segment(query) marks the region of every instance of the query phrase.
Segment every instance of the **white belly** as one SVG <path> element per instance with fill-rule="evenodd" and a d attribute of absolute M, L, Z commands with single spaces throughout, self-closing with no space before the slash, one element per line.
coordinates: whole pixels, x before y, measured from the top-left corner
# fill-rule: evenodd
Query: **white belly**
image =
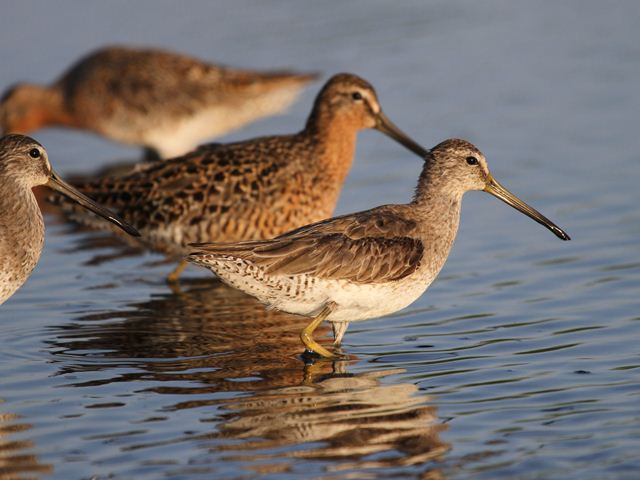
<path fill-rule="evenodd" d="M 266 277 L 252 265 L 248 265 L 239 260 L 227 261 L 217 261 L 213 269 L 223 281 L 257 298 L 264 303 L 286 312 L 308 316 L 312 316 L 318 312 L 329 302 L 335 302 L 337 306 L 326 320 L 335 322 L 364 320 L 390 314 L 405 308 L 422 295 L 436 276 L 420 269 L 413 274 L 398 281 L 376 284 L 357 284 L 342 280 L 324 280 L 310 277 L 306 275 L 284 276 L 272 276 Z"/>
<path fill-rule="evenodd" d="M 260 118 L 278 113 L 288 107 L 294 100 L 299 92 L 297 88 L 275 90 L 255 98 L 248 97 L 245 101 L 223 103 L 200 111 L 189 117 L 185 117 L 167 123 L 161 127 L 151 129 L 144 134 L 144 143 L 158 151 L 162 158 L 171 158 L 187 153 L 203 142 L 224 135 Z"/>
<path fill-rule="evenodd" d="M 319 281 L 301 297 L 295 299 L 279 298 L 270 303 L 280 310 L 309 316 L 319 312 L 328 301 L 336 302 L 336 309 L 328 316 L 327 321 L 350 322 L 364 320 L 384 316 L 399 311 L 411 304 L 424 293 L 430 282 L 422 281 L 418 282 L 400 281 L 368 285 L 356 284 L 345 281 Z"/>
<path fill-rule="evenodd" d="M 148 130 L 143 137 L 143 143 L 157 150 L 162 158 L 172 158 L 189 152 L 202 142 L 222 135 L 240 126 L 243 122 L 238 122 L 234 115 L 222 107 L 215 107 L 197 113 L 190 117 L 185 117 Z"/>

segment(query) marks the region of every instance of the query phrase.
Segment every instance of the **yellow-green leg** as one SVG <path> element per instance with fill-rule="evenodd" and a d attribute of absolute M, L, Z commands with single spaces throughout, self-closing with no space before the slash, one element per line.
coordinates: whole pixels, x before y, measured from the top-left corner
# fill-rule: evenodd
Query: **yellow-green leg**
<path fill-rule="evenodd" d="M 177 283 L 179 280 L 180 276 L 185 269 L 188 265 L 188 262 L 185 260 L 181 260 L 174 270 L 167 276 L 167 281 L 170 283 Z"/>
<path fill-rule="evenodd" d="M 300 337 L 301 340 L 307 349 L 318 354 L 319 355 L 326 358 L 333 358 L 337 356 L 335 355 L 315 341 L 312 336 L 314 331 L 331 313 L 334 309 L 336 305 L 334 302 L 330 302 L 324 306 L 324 307 L 308 326 L 301 332 Z"/>

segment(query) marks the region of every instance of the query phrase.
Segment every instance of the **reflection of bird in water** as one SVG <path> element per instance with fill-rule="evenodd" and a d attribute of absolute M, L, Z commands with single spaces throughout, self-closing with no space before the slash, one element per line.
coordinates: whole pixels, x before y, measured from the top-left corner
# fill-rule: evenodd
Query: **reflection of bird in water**
<path fill-rule="evenodd" d="M 164 373 L 173 372 L 170 379 L 198 382 L 216 390 L 251 390 L 300 384 L 304 377 L 298 357 L 291 353 L 299 341 L 297 331 L 304 326 L 304 319 L 273 311 L 265 311 L 263 306 L 252 298 L 220 283 L 204 280 L 187 284 L 186 291 L 159 295 L 145 302 L 133 304 L 124 310 L 86 315 L 75 322 L 56 327 L 60 331 L 53 343 L 57 348 L 56 355 L 69 355 L 64 372 L 110 369 L 136 364 L 136 371 L 128 374 L 129 379 L 154 377 L 158 380 L 165 380 Z M 115 371 L 114 378 L 101 376 L 97 383 L 110 383 L 121 379 Z M 237 383 L 232 379 L 248 377 L 256 379 Z M 105 362 L 96 362 L 97 357 Z M 140 374 L 140 366 L 145 372 Z"/>
<path fill-rule="evenodd" d="M 113 383 L 128 382 L 145 391 L 166 394 L 171 403 L 162 408 L 164 416 L 185 409 L 197 409 L 201 421 L 211 425 L 212 431 L 198 440 L 198 447 L 215 453 L 221 461 L 235 462 L 243 456 L 242 464 L 262 472 L 299 458 L 332 461 L 325 468 L 340 469 L 378 467 L 400 468 L 426 462 L 424 470 L 434 468 L 429 461 L 442 457 L 449 447 L 438 438 L 444 427 L 436 418 L 436 409 L 413 383 L 400 383 L 382 379 L 399 371 L 374 371 L 352 374 L 346 372 L 347 363 L 322 361 L 303 367 L 292 349 L 299 341 L 297 333 L 305 322 L 303 318 L 265 310 L 257 301 L 219 283 L 201 282 L 188 284 L 185 292 L 162 295 L 117 311 L 90 315 L 57 327 L 57 337 L 50 342 L 52 354 L 62 366 L 58 374 L 87 375 L 90 380 L 74 379 L 70 387 L 87 388 Z M 147 448 L 134 442 L 128 448 Z M 215 422 L 211 419 L 212 409 L 216 411 Z M 429 475 L 437 475 L 437 470 L 430 470 Z"/>
<path fill-rule="evenodd" d="M 307 84 L 316 78 L 316 74 L 303 74 L 287 71 L 258 71 L 240 70 L 208 64 L 187 56 L 162 50 L 109 47 L 91 53 L 77 62 L 54 85 L 46 86 L 20 83 L 7 90 L 0 101 L 0 129 L 8 133 L 27 133 L 46 126 L 61 126 L 86 129 L 122 143 L 145 146 L 165 158 L 185 153 L 204 140 L 223 135 L 261 118 L 276 114 L 284 110 L 292 103 Z"/>
<path fill-rule="evenodd" d="M 337 372 L 319 375 L 302 386 L 292 386 L 262 392 L 258 395 L 232 400 L 226 405 L 220 430 L 223 438 L 237 440 L 221 449 L 235 452 L 244 460 L 276 461 L 288 457 L 298 458 L 344 460 L 329 467 L 332 471 L 369 468 L 385 468 L 420 464 L 441 458 L 449 446 L 439 439 L 439 433 L 446 427 L 437 420 L 436 407 L 425 404 L 429 397 L 417 395 L 417 386 L 409 383 L 391 384 L 383 383 L 379 380 L 388 375 L 401 373 L 405 370 L 373 371 L 352 375 L 345 372 L 346 363 L 337 361 L 333 364 Z M 308 448 L 291 450 L 284 447 L 297 444 L 309 444 Z M 368 458 L 382 452 L 396 452 L 391 456 Z"/>
<path fill-rule="evenodd" d="M 52 466 L 47 464 L 41 464 L 36 455 L 28 452 L 34 448 L 33 441 L 27 440 L 12 440 L 11 435 L 19 432 L 23 432 L 32 428 L 31 424 L 21 422 L 18 415 L 7 413 L 0 413 L 0 480 L 10 480 L 28 478 L 38 473 L 43 474 L 53 472 Z"/>

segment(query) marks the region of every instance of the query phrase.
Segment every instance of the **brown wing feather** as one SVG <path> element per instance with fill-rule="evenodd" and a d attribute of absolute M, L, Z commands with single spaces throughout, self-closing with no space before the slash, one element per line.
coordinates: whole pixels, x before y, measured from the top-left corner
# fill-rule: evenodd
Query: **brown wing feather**
<path fill-rule="evenodd" d="M 197 258 L 202 255 L 227 256 L 245 259 L 263 268 L 265 272 L 274 275 L 288 275 L 307 274 L 326 279 L 343 279 L 358 283 L 382 283 L 401 279 L 414 272 L 420 265 L 424 252 L 422 241 L 415 237 L 416 222 L 397 215 L 398 206 L 386 206 L 365 212 L 335 218 L 304 227 L 271 240 L 263 241 L 242 242 L 234 244 L 196 244 L 192 246 L 198 250 L 189 256 Z"/>

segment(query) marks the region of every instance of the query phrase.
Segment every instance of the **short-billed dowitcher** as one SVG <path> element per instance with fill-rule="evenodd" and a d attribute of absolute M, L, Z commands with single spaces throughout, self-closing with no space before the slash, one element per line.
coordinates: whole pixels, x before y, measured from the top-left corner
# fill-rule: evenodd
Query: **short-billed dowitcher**
<path fill-rule="evenodd" d="M 44 242 L 44 225 L 42 215 L 32 191 L 33 186 L 46 185 L 114 224 L 131 235 L 139 235 L 135 229 L 64 182 L 51 167 L 45 149 L 33 139 L 20 135 L 8 135 L 0 138 L 0 304 L 4 303 L 28 278 L 38 261 Z"/>
<path fill-rule="evenodd" d="M 77 186 L 81 191 L 114 210 L 140 230 L 143 241 L 148 247 L 180 259 L 189 252 L 188 243 L 211 241 L 234 241 L 270 238 L 306 224 L 330 217 L 334 209 L 345 178 L 350 169 L 355 151 L 357 132 L 364 128 L 374 128 L 383 132 L 420 156 L 427 152 L 397 128 L 383 113 L 373 86 L 353 74 L 337 74 L 329 80 L 318 95 L 305 128 L 298 134 L 257 138 L 239 143 L 206 145 L 185 156 L 144 166 L 129 175 L 108 178 Z M 91 218 L 72 211 L 72 217 L 93 227 Z M 186 263 L 182 262 L 170 276 L 170 280 L 176 280 Z"/>
<path fill-rule="evenodd" d="M 44 126 L 60 126 L 86 129 L 122 143 L 147 147 L 165 158 L 186 153 L 202 141 L 225 134 L 255 120 L 281 112 L 292 103 L 305 85 L 316 78 L 317 74 L 302 74 L 289 71 L 255 71 L 235 69 L 209 64 L 188 56 L 161 50 L 112 47 L 98 50 L 81 59 L 50 86 L 19 84 L 9 89 L 0 103 L 0 132 L 25 134 Z"/>
<path fill-rule="evenodd" d="M 418 298 L 434 280 L 447 259 L 458 228 L 462 195 L 469 190 L 485 190 L 545 226 L 563 241 L 570 237 L 556 225 L 501 186 L 490 173 L 485 158 L 477 148 L 466 141 L 454 139 L 444 141 L 432 149 L 426 157 L 413 200 L 410 204 L 384 206 L 323 221 L 300 228 L 271 240 L 242 242 L 233 244 L 214 243 L 193 245 L 195 251 L 188 256 L 189 261 L 211 269 L 225 282 L 256 297 L 261 301 L 281 311 L 315 317 L 303 331 L 300 338 L 308 349 L 324 357 L 330 357 L 334 354 L 313 340 L 312 333 L 324 319 L 332 323 L 336 346 L 340 344 L 349 322 L 387 315 L 406 307 Z"/>

